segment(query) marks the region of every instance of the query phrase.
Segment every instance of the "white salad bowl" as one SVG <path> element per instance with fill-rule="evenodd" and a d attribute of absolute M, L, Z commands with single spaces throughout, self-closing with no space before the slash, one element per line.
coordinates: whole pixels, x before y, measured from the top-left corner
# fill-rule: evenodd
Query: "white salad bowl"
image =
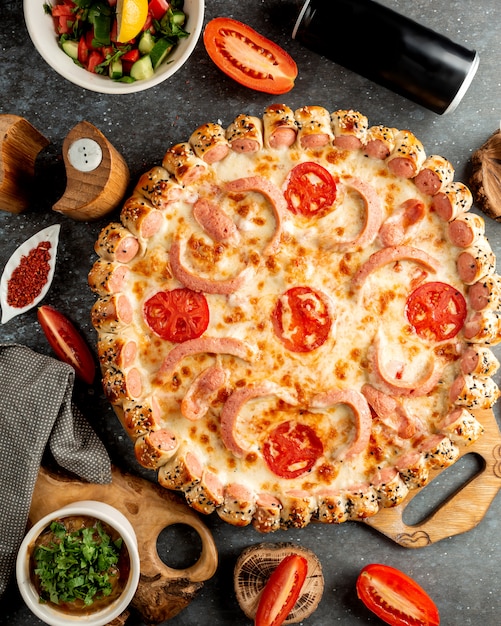
<path fill-rule="evenodd" d="M 23 540 L 18 553 L 16 565 L 16 573 L 17 583 L 21 594 L 26 604 L 33 614 L 50 626 L 67 626 L 71 624 L 89 626 L 103 626 L 113 620 L 126 610 L 136 591 L 140 574 L 140 562 L 136 535 L 130 522 L 121 512 L 108 504 L 97 501 L 79 501 L 59 509 L 47 515 L 38 521 L 28 532 Z M 53 521 L 67 516 L 88 516 L 102 521 L 116 530 L 122 538 L 129 554 L 130 562 L 130 570 L 128 580 L 121 594 L 112 603 L 105 607 L 85 615 L 70 615 L 58 610 L 48 603 L 41 603 L 37 592 L 30 576 L 30 554 L 35 541 L 43 530 Z"/>
<path fill-rule="evenodd" d="M 72 59 L 62 50 L 58 42 L 53 19 L 44 9 L 45 0 L 23 0 L 25 21 L 32 42 L 45 61 L 58 73 L 66 79 L 79 86 L 94 92 L 114 94 L 124 94 L 142 91 L 157 85 L 174 75 L 185 63 L 192 53 L 201 35 L 204 16 L 204 0 L 185 0 L 183 9 L 187 16 L 187 20 L 184 27 L 189 33 L 188 37 L 181 39 L 167 60 L 154 72 L 153 76 L 130 83 L 118 82 L 114 81 L 107 76 L 92 73 L 74 63 Z M 56 0 L 52 0 L 50 4 L 56 4 Z"/>

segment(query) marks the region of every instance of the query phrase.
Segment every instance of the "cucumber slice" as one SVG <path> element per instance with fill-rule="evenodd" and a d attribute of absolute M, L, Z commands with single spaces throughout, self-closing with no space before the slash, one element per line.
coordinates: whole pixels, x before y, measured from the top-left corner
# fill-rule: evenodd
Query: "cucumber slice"
<path fill-rule="evenodd" d="M 151 77 L 154 73 L 154 71 L 151 60 L 150 55 L 145 55 L 134 63 L 131 68 L 130 75 L 134 80 L 143 80 Z"/>
<path fill-rule="evenodd" d="M 150 53 L 151 61 L 153 69 L 156 70 L 169 54 L 173 47 L 172 43 L 169 39 L 163 38 L 157 41 Z"/>
<path fill-rule="evenodd" d="M 152 50 L 155 44 L 155 40 L 153 36 L 149 30 L 147 30 L 142 33 L 138 46 L 139 51 L 142 55 L 149 54 Z"/>
<path fill-rule="evenodd" d="M 78 43 L 77 41 L 69 40 L 65 40 L 61 45 L 64 52 L 74 60 L 78 60 Z"/>
<path fill-rule="evenodd" d="M 123 75 L 123 69 L 122 62 L 119 58 L 110 62 L 109 67 L 109 76 L 112 80 L 116 80 L 120 79 Z"/>
<path fill-rule="evenodd" d="M 172 13 L 171 20 L 172 24 L 178 26 L 182 26 L 185 22 L 186 16 L 184 12 L 180 10 L 173 10 Z"/>

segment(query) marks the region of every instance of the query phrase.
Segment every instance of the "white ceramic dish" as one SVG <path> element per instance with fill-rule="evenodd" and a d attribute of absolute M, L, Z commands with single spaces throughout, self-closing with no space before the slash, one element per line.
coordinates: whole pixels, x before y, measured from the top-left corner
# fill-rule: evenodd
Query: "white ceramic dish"
<path fill-rule="evenodd" d="M 40 54 L 51 67 L 62 76 L 71 82 L 88 90 L 102 93 L 119 94 L 133 93 L 147 89 L 159 84 L 176 73 L 185 63 L 192 53 L 199 39 L 202 30 L 204 14 L 204 0 L 184 0 L 184 10 L 187 16 L 186 30 L 190 33 L 189 37 L 180 40 L 168 61 L 162 64 L 152 77 L 131 83 L 116 82 L 105 76 L 94 74 L 76 65 L 70 57 L 63 52 L 59 45 L 51 16 L 44 12 L 44 0 L 23 0 L 23 4 L 25 20 L 29 34 L 34 45 Z"/>
<path fill-rule="evenodd" d="M 32 527 L 24 538 L 19 550 L 16 565 L 16 574 L 18 586 L 22 596 L 29 609 L 40 619 L 50 626 L 67 626 L 71 624 L 86 626 L 104 626 L 121 614 L 130 603 L 137 588 L 140 574 L 140 562 L 136 536 L 132 526 L 127 518 L 119 511 L 110 505 L 96 501 L 79 501 L 52 512 L 43 518 Z M 31 544 L 35 541 L 38 536 L 54 519 L 72 515 L 89 515 L 101 520 L 116 529 L 122 537 L 129 553 L 130 559 L 130 575 L 124 591 L 111 605 L 93 614 L 81 616 L 71 616 L 57 611 L 48 604 L 40 603 L 38 595 L 30 579 L 29 564 L 29 552 Z"/>

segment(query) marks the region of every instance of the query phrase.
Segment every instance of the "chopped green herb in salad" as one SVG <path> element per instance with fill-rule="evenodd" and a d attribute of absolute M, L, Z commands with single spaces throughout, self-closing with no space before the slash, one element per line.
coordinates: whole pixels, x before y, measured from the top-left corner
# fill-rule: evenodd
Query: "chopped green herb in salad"
<path fill-rule="evenodd" d="M 114 81 L 131 82 L 148 78 L 165 62 L 180 39 L 189 36 L 189 32 L 185 29 L 186 15 L 183 10 L 184 0 L 150 0 L 146 22 L 137 37 L 125 43 L 117 42 L 118 27 L 116 13 L 116 0 L 63 0 L 60 4 L 44 3 L 44 11 L 53 17 L 57 36 L 61 48 L 78 65 L 93 73 L 108 76 Z"/>

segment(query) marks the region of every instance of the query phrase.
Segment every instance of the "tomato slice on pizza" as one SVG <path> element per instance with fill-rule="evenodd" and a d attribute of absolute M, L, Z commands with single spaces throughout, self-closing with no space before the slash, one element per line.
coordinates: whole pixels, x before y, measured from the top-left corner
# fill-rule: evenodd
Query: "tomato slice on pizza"
<path fill-rule="evenodd" d="M 159 291 L 145 302 L 143 311 L 145 319 L 149 327 L 160 337 L 171 342 L 179 343 L 200 337 L 209 325 L 209 310 L 207 301 L 204 295 L 186 288 L 179 288 L 168 291 Z"/>
<path fill-rule="evenodd" d="M 289 174 L 284 193 L 289 209 L 293 214 L 320 217 L 330 210 L 336 199 L 337 190 L 335 181 L 329 171 L 317 163 L 308 161 L 301 163 L 293 168 Z"/>
<path fill-rule="evenodd" d="M 456 336 L 463 326 L 467 313 L 467 306 L 463 295 L 456 289 L 447 283 L 439 282 L 430 282 L 422 285 L 415 289 L 407 299 L 406 312 L 408 320 L 421 338 L 439 342 L 450 339 Z"/>
<path fill-rule="evenodd" d="M 296 423 L 292 421 L 282 423 L 271 432 L 263 447 L 263 456 L 269 468 L 278 476 L 290 479 L 295 478 L 309 471 L 323 452 L 323 443 L 312 428 L 306 424 Z"/>

